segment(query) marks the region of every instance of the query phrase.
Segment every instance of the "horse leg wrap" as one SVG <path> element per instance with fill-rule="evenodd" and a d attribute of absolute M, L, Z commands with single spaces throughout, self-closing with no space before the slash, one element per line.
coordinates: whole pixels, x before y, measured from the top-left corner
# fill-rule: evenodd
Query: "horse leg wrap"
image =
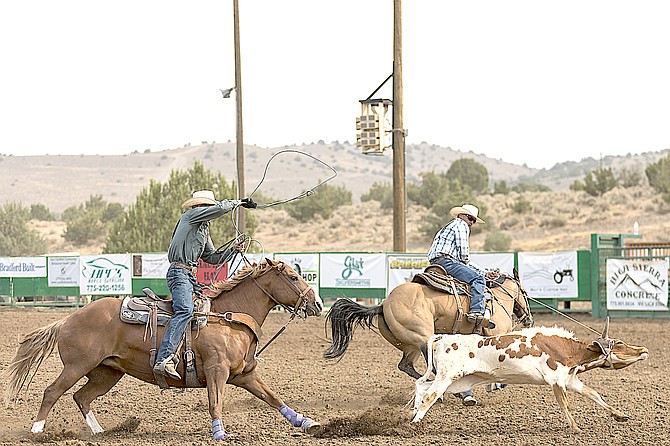
<path fill-rule="evenodd" d="M 221 440 L 230 437 L 231 435 L 226 433 L 224 428 L 222 422 L 221 418 L 217 418 L 212 420 L 212 434 L 214 440 Z"/>
<path fill-rule="evenodd" d="M 287 405 L 284 405 L 279 408 L 280 413 L 295 427 L 301 427 L 303 421 L 305 417 L 301 414 L 296 412 Z"/>

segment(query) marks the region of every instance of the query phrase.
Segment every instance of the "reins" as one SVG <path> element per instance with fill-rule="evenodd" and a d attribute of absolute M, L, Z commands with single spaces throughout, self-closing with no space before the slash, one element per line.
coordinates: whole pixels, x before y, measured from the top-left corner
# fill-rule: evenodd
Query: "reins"
<path fill-rule="evenodd" d="M 282 274 L 285 264 L 281 263 L 282 267 L 276 266 L 276 274 L 289 285 L 289 287 L 293 288 L 298 296 L 296 303 L 293 308 L 291 308 L 275 299 L 274 296 L 259 285 L 255 278 L 253 278 L 254 284 L 273 302 L 291 313 L 288 321 L 266 342 L 264 346 L 257 351 L 255 355 L 257 359 L 264 350 L 277 338 L 284 332 L 287 327 L 295 318 L 299 313 L 300 310 L 306 311 L 307 300 L 305 299 L 305 295 L 309 292 L 310 288 L 309 286 L 304 290 L 300 290 L 296 285 L 292 283 Z"/>

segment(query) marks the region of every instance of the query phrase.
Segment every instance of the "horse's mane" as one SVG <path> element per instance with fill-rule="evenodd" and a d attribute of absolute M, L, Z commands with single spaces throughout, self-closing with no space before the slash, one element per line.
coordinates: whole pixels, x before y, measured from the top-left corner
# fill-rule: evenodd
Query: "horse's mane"
<path fill-rule="evenodd" d="M 221 294 L 231 290 L 248 277 L 255 278 L 262 274 L 271 267 L 265 259 L 258 264 L 249 265 L 237 270 L 233 276 L 227 280 L 222 281 L 218 281 L 211 285 L 208 297 L 212 299 L 219 297 Z"/>

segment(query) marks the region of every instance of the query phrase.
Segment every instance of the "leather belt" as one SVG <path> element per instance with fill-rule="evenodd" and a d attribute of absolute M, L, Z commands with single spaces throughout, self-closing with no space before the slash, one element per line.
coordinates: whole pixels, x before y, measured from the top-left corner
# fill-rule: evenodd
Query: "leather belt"
<path fill-rule="evenodd" d="M 448 254 L 441 254 L 429 260 L 429 262 L 433 262 L 438 260 L 442 258 L 453 258 Z"/>
<path fill-rule="evenodd" d="M 197 268 L 196 266 L 189 266 L 183 263 L 179 262 L 172 262 L 171 265 L 177 266 L 187 270 L 193 274 L 194 275 L 196 274 Z"/>

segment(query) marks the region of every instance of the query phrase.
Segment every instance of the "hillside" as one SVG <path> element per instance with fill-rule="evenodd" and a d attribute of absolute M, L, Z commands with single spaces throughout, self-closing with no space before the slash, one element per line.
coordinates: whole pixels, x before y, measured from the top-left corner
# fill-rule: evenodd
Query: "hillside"
<path fill-rule="evenodd" d="M 486 237 L 493 230 L 500 230 L 512 239 L 511 249 L 519 251 L 547 251 L 581 249 L 589 249 L 591 233 L 632 233 L 635 221 L 639 222 L 640 232 L 644 237 L 634 241 L 663 243 L 670 244 L 670 206 L 658 198 L 650 188 L 642 186 L 628 189 L 618 188 L 597 199 L 582 192 L 566 191 L 522 194 L 532 205 L 528 213 L 520 214 L 513 211 L 513 205 L 521 195 L 513 192 L 508 195 L 480 196 L 486 208 L 486 230 L 473 235 L 471 243 L 473 251 L 482 251 Z M 253 237 L 262 244 L 265 252 L 300 251 L 393 251 L 392 213 L 381 209 L 376 201 L 341 207 L 329 220 L 316 218 L 306 223 L 300 223 L 291 217 L 280 207 L 254 211 L 259 220 L 259 226 Z M 82 254 L 93 254 L 101 252 L 104 240 L 100 240 L 87 246 L 75 246 L 65 243 L 61 236 L 65 228 L 63 222 L 31 222 L 49 242 L 49 253 L 78 251 Z M 419 228 L 428 211 L 424 208 L 412 204 L 407 211 L 407 252 L 427 252 L 432 238 L 421 234 Z"/>
<path fill-rule="evenodd" d="M 151 180 L 166 182 L 173 169 L 187 169 L 198 159 L 209 169 L 222 172 L 226 178 L 236 179 L 235 145 L 231 143 L 206 143 L 201 145 L 185 147 L 157 152 L 137 153 L 119 156 L 84 155 L 76 156 L 55 155 L 35 156 L 12 156 L 0 155 L 0 188 L 3 192 L 2 202 L 20 202 L 26 205 L 42 203 L 58 214 L 69 206 L 82 204 L 92 195 L 100 195 L 109 202 L 132 203 L 141 189 L 147 187 Z M 332 166 L 339 173 L 330 185 L 343 186 L 352 191 L 355 202 L 375 182 L 392 182 L 392 153 L 387 153 L 383 156 L 364 156 L 356 147 L 349 144 L 333 142 L 278 148 L 245 147 L 245 163 L 246 189 L 249 194 L 260 182 L 269 159 L 280 150 L 300 150 Z M 445 172 L 454 160 L 465 157 L 472 158 L 488 168 L 491 184 L 504 180 L 510 185 L 520 181 L 545 184 L 554 190 L 566 190 L 575 179 L 582 179 L 585 173 L 598 166 L 594 159 L 558 164 L 551 169 L 534 169 L 493 159 L 471 152 L 464 152 L 427 144 L 409 145 L 406 149 L 406 182 L 419 182 L 419 172 Z M 330 170 L 308 157 L 294 153 L 286 153 L 277 157 L 270 163 L 266 177 L 259 190 L 266 195 L 281 197 L 293 196 L 313 186 L 330 175 Z M 624 166 L 642 169 L 668 152 L 664 151 L 626 157 L 604 157 L 603 167 L 613 166 L 616 170 Z"/>
<path fill-rule="evenodd" d="M 473 235 L 472 248 L 481 251 L 490 230 L 499 230 L 511 238 L 513 250 L 548 251 L 566 249 L 588 249 L 591 233 L 630 233 L 636 220 L 645 241 L 670 243 L 670 208 L 647 185 L 628 189 L 618 188 L 598 198 L 568 190 L 567 185 L 599 165 L 594 159 L 558 164 L 551 169 L 538 170 L 494 160 L 472 153 L 465 153 L 426 144 L 407 147 L 407 182 L 417 181 L 420 172 L 431 171 L 444 172 L 456 158 L 470 157 L 485 165 L 489 171 L 491 182 L 505 180 L 511 185 L 518 181 L 542 183 L 555 189 L 551 192 L 479 196 L 486 209 L 487 231 Z M 301 150 L 332 166 L 339 174 L 328 184 L 342 186 L 352 191 L 355 205 L 341 207 L 330 220 L 317 219 L 301 224 L 279 207 L 255 211 L 260 223 L 255 235 L 267 252 L 290 251 L 392 251 L 392 212 L 380 209 L 377 202 L 360 203 L 358 199 L 375 182 L 391 182 L 391 154 L 379 157 L 365 157 L 349 144 L 330 143 L 271 149 L 247 147 L 245 154 L 247 194 L 260 183 L 259 192 L 279 198 L 292 197 L 326 179 L 332 172 L 308 156 L 288 152 L 276 157 L 265 170 L 268 160 L 280 150 Z M 132 204 L 138 192 L 152 180 L 166 182 L 172 169 L 186 169 L 199 159 L 208 168 L 221 171 L 228 179 L 235 176 L 234 143 L 216 144 L 185 147 L 154 153 L 136 153 L 123 156 L 50 156 L 28 157 L 0 156 L 0 183 L 4 202 L 43 203 L 51 210 L 59 213 L 69 206 L 81 204 L 93 194 L 100 194 L 108 201 Z M 64 222 L 34 222 L 30 223 L 48 240 L 45 253 L 70 252 L 92 254 L 102 252 L 104 237 L 86 246 L 75 246 L 63 240 Z M 407 213 L 407 250 L 425 253 L 432 237 L 421 234 L 419 228 L 428 211 L 411 203 Z M 602 160 L 604 167 L 640 169 L 668 153 L 665 151 L 625 157 L 607 157 Z M 512 210 L 521 196 L 530 203 L 527 213 L 519 214 Z"/>

